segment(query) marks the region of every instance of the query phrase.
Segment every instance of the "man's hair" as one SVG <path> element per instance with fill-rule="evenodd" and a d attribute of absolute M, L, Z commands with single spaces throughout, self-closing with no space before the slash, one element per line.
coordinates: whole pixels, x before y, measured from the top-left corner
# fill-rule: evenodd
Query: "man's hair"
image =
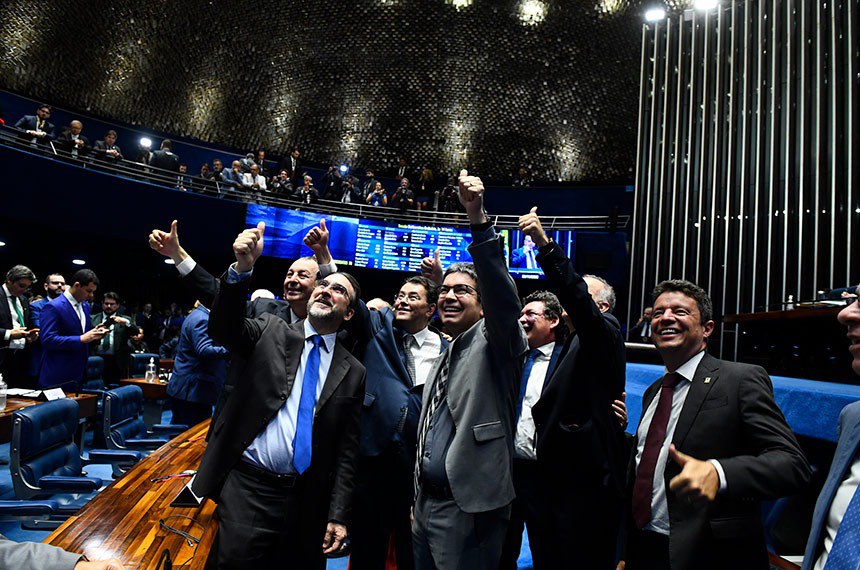
<path fill-rule="evenodd" d="M 99 280 L 94 271 L 87 269 L 80 269 L 74 273 L 70 281 L 71 284 L 78 283 L 82 286 L 85 286 L 91 284 L 99 285 Z"/>
<path fill-rule="evenodd" d="M 217 163 L 221 163 L 223 164 L 221 159 L 217 158 L 214 158 L 212 162 L 213 162 L 213 164 L 217 162 Z"/>
<path fill-rule="evenodd" d="M 104 293 L 103 298 L 104 299 L 110 299 L 115 300 L 118 306 L 120 303 L 120 298 L 119 296 L 116 292 L 111 291 Z"/>
<path fill-rule="evenodd" d="M 180 163 L 180 167 L 183 167 L 187 168 L 187 163 Z"/>
<path fill-rule="evenodd" d="M 651 301 L 653 305 L 658 297 L 664 293 L 669 292 L 677 292 L 682 294 L 695 300 L 700 313 L 700 323 L 704 324 L 713 319 L 713 309 L 712 302 L 705 290 L 691 282 L 684 280 L 673 279 L 661 282 L 653 289 Z"/>
<path fill-rule="evenodd" d="M 474 279 L 478 301 L 481 302 L 480 282 L 479 284 L 477 273 L 473 263 L 465 262 L 456 262 L 458 263 L 451 264 L 445 271 L 443 275 L 443 281 L 449 274 L 458 273 L 463 273 Z"/>
<path fill-rule="evenodd" d="M 401 286 L 408 284 L 415 284 L 424 287 L 428 303 L 435 305 L 438 303 L 439 290 L 439 286 L 429 279 L 423 276 L 415 275 L 407 278 L 402 282 Z"/>
<path fill-rule="evenodd" d="M 116 131 L 112 130 L 108 130 L 105 134 L 105 137 L 112 136 L 116 139 L 117 135 Z"/>
<path fill-rule="evenodd" d="M 606 302 L 609 306 L 609 310 L 610 314 L 614 310 L 616 303 L 616 295 L 613 287 L 604 279 L 596 275 L 591 274 L 583 275 L 583 278 L 589 278 L 597 281 L 603 285 L 602 289 L 597 294 L 597 300 Z"/>
<path fill-rule="evenodd" d="M 39 104 L 37 108 L 37 111 L 43 109 L 47 109 L 48 111 L 52 111 L 52 109 L 51 105 L 47 104 Z"/>
<path fill-rule="evenodd" d="M 525 297 L 522 302 L 523 306 L 533 302 L 539 302 L 543 303 L 545 308 L 544 313 L 545 317 L 551 319 L 553 318 L 558 319 L 558 325 L 554 328 L 554 333 L 556 341 L 562 341 L 566 336 L 567 332 L 567 328 L 562 317 L 563 309 L 557 296 L 549 291 L 540 290 L 532 293 Z"/>
<path fill-rule="evenodd" d="M 161 149 L 165 149 L 170 150 L 172 147 L 172 142 L 168 139 L 166 139 L 162 141 L 161 145 Z"/>
<path fill-rule="evenodd" d="M 349 282 L 354 290 L 354 295 L 350 296 L 349 303 L 349 308 L 354 310 L 357 308 L 361 293 L 360 285 L 357 279 L 352 275 L 346 272 L 338 271 L 337 274 L 344 276 Z"/>
<path fill-rule="evenodd" d="M 45 277 L 43 281 L 43 284 L 49 284 L 50 282 L 50 278 L 55 275 L 58 276 L 62 276 L 62 274 L 57 272 L 51 272 L 53 273 L 48 273 Z"/>
<path fill-rule="evenodd" d="M 6 272 L 6 282 L 15 282 L 22 279 L 27 279 L 34 283 L 37 279 L 35 273 L 27 267 L 23 265 L 16 265 Z"/>

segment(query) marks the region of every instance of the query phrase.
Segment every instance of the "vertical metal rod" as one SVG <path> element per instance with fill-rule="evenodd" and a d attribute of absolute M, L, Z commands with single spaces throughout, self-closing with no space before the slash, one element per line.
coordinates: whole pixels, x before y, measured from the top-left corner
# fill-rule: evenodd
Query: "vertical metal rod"
<path fill-rule="evenodd" d="M 798 46 L 800 54 L 798 92 L 799 102 L 798 106 L 799 118 L 797 153 L 798 161 L 798 203 L 797 222 L 798 226 L 797 241 L 797 265 L 796 288 L 798 299 L 804 299 L 802 279 L 804 266 L 803 264 L 804 254 L 803 244 L 804 240 L 804 228 L 805 206 L 804 196 L 807 186 L 805 163 L 807 126 L 806 119 L 806 59 L 808 34 L 806 12 L 806 0 L 800 0 L 799 4 L 800 16 L 800 29 Z M 813 279 L 812 284 L 814 294 L 816 284 Z"/>
<path fill-rule="evenodd" d="M 722 97 L 721 93 L 723 86 L 722 58 L 723 40 L 723 9 L 719 6 L 716 13 L 715 31 L 716 37 L 716 54 L 714 86 L 714 105 L 711 138 L 713 145 L 712 166 L 713 172 L 710 187 L 711 200 L 710 219 L 710 237 L 709 241 L 707 291 L 712 295 L 713 285 L 715 252 L 717 245 L 715 238 L 717 227 L 718 214 L 717 205 L 720 169 L 720 137 L 722 122 Z M 725 218 L 722 223 L 728 223 Z M 724 212 L 724 219 L 728 214 Z M 725 308 L 721 306 L 721 310 Z"/>
<path fill-rule="evenodd" d="M 682 89 L 684 82 L 683 47 L 685 42 L 684 31 L 684 18 L 682 14 L 678 19 L 677 86 L 675 105 L 675 124 L 674 131 L 675 135 L 673 152 L 674 156 L 674 165 L 672 171 L 672 193 L 671 214 L 669 219 L 673 221 L 669 226 L 669 263 L 667 273 L 668 279 L 674 276 L 675 229 L 677 225 L 677 210 L 676 212 L 678 189 L 678 182 L 681 175 L 684 154 L 681 148 L 680 134 L 682 129 L 682 118 L 683 108 L 681 103 L 683 98 Z M 686 253 L 681 249 L 682 256 Z"/>
<path fill-rule="evenodd" d="M 756 23 L 758 44 L 757 48 L 756 95 L 756 126 L 754 133 L 756 140 L 756 154 L 754 164 L 754 190 L 753 195 L 754 199 L 753 216 L 753 251 L 751 285 L 751 293 L 749 311 L 753 313 L 756 309 L 757 280 L 759 269 L 758 259 L 759 243 L 759 220 L 761 216 L 759 200 L 761 195 L 763 124 L 762 118 L 763 110 L 762 100 L 765 95 L 763 85 L 764 62 L 763 64 L 766 36 L 765 17 L 765 0 L 759 0 Z"/>
<path fill-rule="evenodd" d="M 703 196 L 706 189 L 704 184 L 706 176 L 704 172 L 707 146 L 708 91 L 709 87 L 708 83 L 710 40 L 710 14 L 706 12 L 704 19 L 703 77 L 702 96 L 702 120 L 700 125 L 701 135 L 699 172 L 697 173 L 698 185 L 698 203 L 696 253 L 695 276 L 693 282 L 700 283 L 700 260 L 702 256 L 702 226 Z"/>
<path fill-rule="evenodd" d="M 783 191 L 784 197 L 783 223 L 782 272 L 782 278 L 781 299 L 786 299 L 788 292 L 786 287 L 788 279 L 788 255 L 790 196 L 791 152 L 791 91 L 792 47 L 791 18 L 792 0 L 783 0 L 785 4 L 785 65 L 784 69 L 785 77 L 785 102 L 782 106 L 785 119 L 785 129 L 781 137 L 785 161 L 783 173 L 784 179 Z M 794 291 L 795 296 L 799 296 L 799 291 Z"/>
<path fill-rule="evenodd" d="M 689 279 L 687 272 L 687 260 L 689 249 L 688 241 L 691 217 L 690 212 L 690 191 L 694 185 L 692 177 L 692 170 L 694 147 L 693 142 L 695 138 L 695 106 L 696 66 L 696 49 L 697 45 L 696 24 L 697 18 L 695 10 L 692 14 L 690 29 L 691 36 L 690 63 L 690 92 L 688 106 L 689 111 L 687 141 L 685 155 L 687 165 L 685 182 L 683 186 L 684 190 L 685 213 L 683 229 L 682 256 L 682 265 L 681 278 Z"/>
<path fill-rule="evenodd" d="M 846 37 L 847 81 L 846 79 L 847 93 L 846 110 L 847 118 L 844 130 L 846 141 L 846 159 L 847 169 L 846 186 L 848 190 L 847 211 L 847 231 L 846 272 L 849 279 L 856 275 L 852 270 L 852 263 L 856 266 L 857 262 L 852 256 L 852 244 L 854 240 L 852 220 L 855 213 L 854 208 L 858 207 L 852 200 L 852 189 L 855 194 L 857 190 L 853 188 L 854 128 L 853 114 L 854 110 L 854 96 L 853 91 L 855 72 L 854 68 L 855 46 L 855 39 L 854 28 L 856 21 L 853 13 L 854 1 L 849 0 L 845 3 L 847 7 L 845 20 L 847 30 Z"/>
<path fill-rule="evenodd" d="M 773 218 L 778 215 L 773 208 L 773 198 L 776 187 L 776 132 L 777 87 L 777 27 L 778 23 L 777 10 L 777 0 L 773 0 L 773 11 L 771 19 L 771 37 L 770 52 L 771 56 L 770 71 L 770 91 L 771 99 L 768 109 L 770 116 L 769 151 L 769 173 L 767 190 L 769 208 L 768 213 L 768 228 L 766 241 L 765 290 L 766 305 L 769 309 L 771 303 L 770 289 L 772 273 L 771 266 L 771 259 L 773 235 Z"/>
<path fill-rule="evenodd" d="M 738 147 L 735 143 L 734 130 L 734 112 L 737 101 L 735 90 L 736 49 L 737 26 L 736 11 L 736 1 L 732 0 L 731 10 L 729 51 L 727 59 L 729 67 L 728 100 L 728 120 L 726 128 L 726 173 L 724 182 L 725 198 L 725 204 L 724 209 L 726 220 L 723 241 L 722 272 L 722 297 L 721 306 L 724 314 L 728 313 L 727 300 L 727 279 L 729 263 L 729 244 L 731 212 L 730 207 L 730 197 L 732 189 L 733 173 L 733 159 Z M 725 340 L 727 326 L 724 323 L 721 327 L 721 340 L 720 345 L 721 357 L 725 357 L 727 350 Z M 740 296 L 740 286 L 735 293 L 736 299 Z M 740 246 L 735 253 L 740 258 Z M 739 273 L 737 279 L 739 286 L 741 281 Z M 740 157 L 741 163 L 743 169 L 743 158 Z M 741 228 L 741 224 L 737 223 L 736 227 Z M 743 192 L 742 185 L 740 191 L 742 196 Z"/>
<path fill-rule="evenodd" d="M 815 110 L 812 130 L 814 134 L 814 140 L 812 153 L 814 184 L 814 193 L 813 202 L 814 206 L 813 227 L 813 249 L 814 253 L 813 264 L 813 281 L 816 285 L 816 291 L 818 286 L 820 234 L 820 220 L 822 215 L 820 204 L 822 171 L 821 126 L 821 92 L 823 85 L 821 75 L 822 62 L 821 29 L 821 2 L 815 2 L 816 17 L 815 24 L 815 67 L 814 76 Z"/>
<path fill-rule="evenodd" d="M 663 256 L 662 239 L 663 203 L 665 192 L 665 176 L 667 168 L 666 153 L 667 145 L 667 127 L 668 105 L 670 96 L 669 83 L 670 46 L 672 29 L 672 19 L 667 19 L 666 23 L 664 56 L 665 62 L 662 80 L 663 89 L 654 89 L 655 93 L 662 93 L 662 117 L 659 140 L 662 147 L 657 173 L 657 204 L 656 208 L 657 228 L 655 233 L 656 239 L 655 252 L 659 252 L 655 256 L 654 276 L 656 281 L 661 281 L 660 267 Z"/>
<path fill-rule="evenodd" d="M 653 61 L 650 86 L 651 92 L 651 109 L 649 125 L 648 148 L 647 181 L 645 212 L 643 267 L 642 294 L 644 303 L 644 293 L 650 272 L 647 262 L 651 245 L 650 231 L 651 219 L 651 199 L 654 192 L 653 182 L 654 178 L 653 170 L 654 166 L 655 137 L 657 98 L 657 80 L 660 26 L 660 22 L 656 22 L 654 26 L 654 38 Z"/>
<path fill-rule="evenodd" d="M 835 244 L 837 238 L 836 225 L 838 217 L 837 206 L 837 170 L 838 166 L 837 137 L 837 39 L 838 33 L 836 15 L 837 11 L 835 2 L 830 2 L 829 7 L 831 14 L 830 39 L 830 75 L 829 88 L 831 97 L 830 106 L 830 151 L 831 161 L 830 168 L 831 190 L 831 204 L 829 210 L 831 218 L 831 244 Z M 831 247 L 831 268 L 830 283 L 836 284 L 835 266 L 836 262 L 835 253 L 835 247 Z M 845 277 L 839 281 L 841 287 L 850 280 L 850 276 L 847 272 L 847 264 Z M 846 205 L 847 216 L 851 216 L 850 201 Z M 851 188 L 849 183 L 846 188 Z M 851 234 L 846 234 L 846 239 Z"/>
<path fill-rule="evenodd" d="M 634 283 L 637 273 L 637 253 L 639 226 L 640 220 L 638 215 L 639 211 L 639 204 L 642 197 L 642 144 L 644 115 L 643 110 L 645 104 L 646 82 L 645 72 L 647 37 L 650 27 L 646 24 L 642 25 L 642 40 L 640 70 L 640 85 L 637 140 L 636 163 L 636 184 L 634 197 L 633 228 L 630 253 L 630 273 L 628 301 L 628 323 L 635 322 L 633 314 Z M 639 279 L 640 303 L 643 303 L 644 289 L 644 257 L 643 260 L 643 279 Z"/>

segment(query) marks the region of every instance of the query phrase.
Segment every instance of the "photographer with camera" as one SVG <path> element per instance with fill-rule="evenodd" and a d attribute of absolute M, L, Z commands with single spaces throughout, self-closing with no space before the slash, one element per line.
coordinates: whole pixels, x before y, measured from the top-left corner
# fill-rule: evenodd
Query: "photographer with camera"
<path fill-rule="evenodd" d="M 403 178 L 400 185 L 392 197 L 391 204 L 392 207 L 400 209 L 401 212 L 405 212 L 406 210 L 415 208 L 415 196 L 409 185 L 409 181 L 407 178 Z"/>
<path fill-rule="evenodd" d="M 384 189 L 381 183 L 377 182 L 372 192 L 368 194 L 365 200 L 368 205 L 375 206 L 387 206 L 388 202 L 388 199 Z"/>

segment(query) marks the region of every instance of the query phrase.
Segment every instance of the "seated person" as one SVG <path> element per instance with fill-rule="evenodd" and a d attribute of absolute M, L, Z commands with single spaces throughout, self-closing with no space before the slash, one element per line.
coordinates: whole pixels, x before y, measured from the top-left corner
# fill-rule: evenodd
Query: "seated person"
<path fill-rule="evenodd" d="M 56 146 L 65 150 L 71 154 L 71 156 L 76 157 L 82 156 L 90 150 L 90 146 L 86 137 L 81 134 L 83 126 L 81 122 L 77 120 L 72 120 L 69 125 L 56 139 Z"/>
<path fill-rule="evenodd" d="M 298 190 L 297 196 L 302 203 L 308 205 L 315 203 L 319 198 L 317 190 L 313 187 L 312 178 L 308 175 L 304 175 L 303 179 L 304 183 L 302 187 Z"/>
<path fill-rule="evenodd" d="M 14 125 L 16 129 L 22 130 L 25 139 L 34 144 L 39 143 L 46 144 L 55 139 L 55 126 L 48 121 L 52 112 L 52 108 L 48 105 L 44 104 L 39 106 L 35 115 L 26 115 L 22 117 Z"/>
<path fill-rule="evenodd" d="M 365 200 L 367 204 L 374 206 L 387 206 L 388 201 L 387 196 L 381 182 L 377 182 L 374 188 L 373 192 L 367 195 Z"/>
<path fill-rule="evenodd" d="M 241 162 L 238 160 L 233 160 L 231 170 L 222 171 L 221 178 L 221 185 L 233 190 L 242 190 L 244 178 L 241 168 Z"/>
<path fill-rule="evenodd" d="M 117 163 L 124 159 L 119 146 L 115 145 L 117 138 L 117 133 L 113 130 L 109 130 L 105 135 L 103 140 L 96 141 L 93 146 L 93 154 L 97 159 L 111 163 Z"/>
<path fill-rule="evenodd" d="M 260 173 L 260 169 L 258 165 L 252 162 L 250 166 L 250 171 L 243 174 L 242 184 L 244 189 L 253 193 L 258 193 L 266 190 L 266 180 Z"/>

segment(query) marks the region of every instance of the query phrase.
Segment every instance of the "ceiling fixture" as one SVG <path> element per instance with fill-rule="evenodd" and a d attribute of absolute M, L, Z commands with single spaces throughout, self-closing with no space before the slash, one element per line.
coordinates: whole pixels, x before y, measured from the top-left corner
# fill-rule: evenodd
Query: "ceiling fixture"
<path fill-rule="evenodd" d="M 519 20 L 525 25 L 534 25 L 544 21 L 546 14 L 546 5 L 539 0 L 523 0 L 519 9 Z"/>
<path fill-rule="evenodd" d="M 719 0 L 696 0 L 694 3 L 694 8 L 698 10 L 707 11 L 717 8 L 719 4 Z"/>
<path fill-rule="evenodd" d="M 151 148 L 152 144 L 152 140 L 146 137 L 142 137 L 139 141 L 140 146 L 147 149 Z"/>
<path fill-rule="evenodd" d="M 644 16 L 646 21 L 651 22 L 659 21 L 665 19 L 666 15 L 666 10 L 662 7 L 653 7 L 646 10 Z"/>
<path fill-rule="evenodd" d="M 79 259 L 73 259 L 72 262 L 75 265 L 82 266 L 86 264 L 85 260 Z"/>

